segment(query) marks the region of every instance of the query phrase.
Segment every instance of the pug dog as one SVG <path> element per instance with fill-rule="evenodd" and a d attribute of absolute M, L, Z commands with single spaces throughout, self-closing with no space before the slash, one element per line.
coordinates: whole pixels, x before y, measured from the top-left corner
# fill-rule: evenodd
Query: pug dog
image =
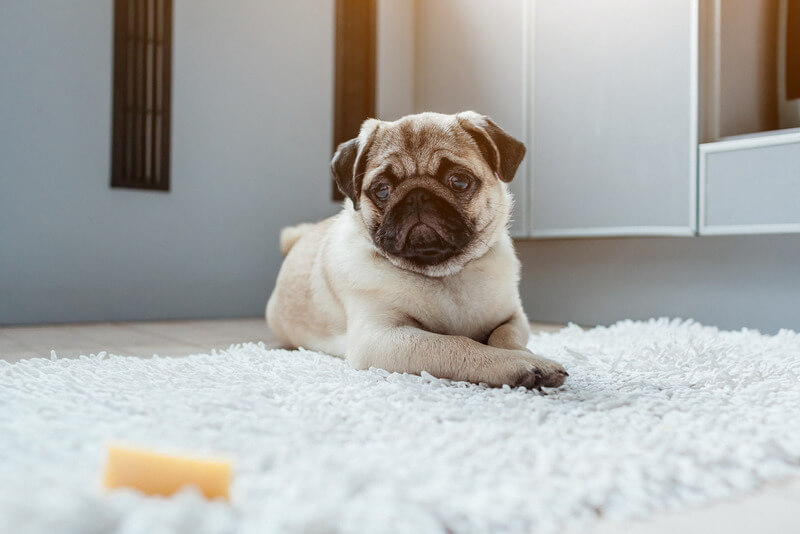
<path fill-rule="evenodd" d="M 363 123 L 358 137 L 339 145 L 330 166 L 339 189 L 347 196 L 341 213 L 320 222 L 285 228 L 280 235 L 280 246 L 285 258 L 266 308 L 266 319 L 274 335 L 287 347 L 301 347 L 342 357 L 357 369 L 381 368 L 391 372 L 418 374 L 426 372 L 436 377 L 498 386 L 559 387 L 568 375 L 560 364 L 535 354 L 526 348 L 530 333 L 518 290 L 520 267 L 508 229 L 512 200 L 508 187 L 526 153 L 525 147 L 484 115 L 469 111 L 451 115 L 428 113 L 409 115 L 391 123 L 369 118 Z"/>

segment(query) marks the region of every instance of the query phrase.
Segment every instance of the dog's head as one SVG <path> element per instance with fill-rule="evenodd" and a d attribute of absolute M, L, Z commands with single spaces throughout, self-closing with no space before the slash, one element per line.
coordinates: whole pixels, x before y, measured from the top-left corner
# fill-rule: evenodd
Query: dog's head
<path fill-rule="evenodd" d="M 385 122 L 373 119 L 365 120 L 358 137 L 339 146 L 331 165 L 337 185 L 352 202 L 352 206 L 377 249 L 396 266 L 428 276 L 444 276 L 456 272 L 469 261 L 483 255 L 506 229 L 511 211 L 511 198 L 504 183 L 511 181 L 525 154 L 524 145 L 506 133 L 487 117 L 473 112 L 464 112 L 454 115 L 427 113 L 406 116 L 394 122 Z"/>

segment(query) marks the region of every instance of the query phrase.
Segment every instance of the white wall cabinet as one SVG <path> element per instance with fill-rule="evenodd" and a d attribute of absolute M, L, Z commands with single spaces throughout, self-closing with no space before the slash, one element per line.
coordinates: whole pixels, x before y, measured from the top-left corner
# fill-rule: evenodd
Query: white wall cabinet
<path fill-rule="evenodd" d="M 641 235 L 691 235 L 695 234 L 697 122 L 697 26 L 698 6 L 696 0 L 606 0 L 597 3 L 580 0 L 535 0 L 533 18 L 531 106 L 532 160 L 530 167 L 530 234 L 534 237 L 563 237 Z"/>
<path fill-rule="evenodd" d="M 428 0 L 415 4 L 414 109 L 452 112 L 470 108 L 487 113 L 528 145 L 528 157 L 512 185 L 518 202 L 513 229 L 515 237 L 547 238 L 637 236 L 688 236 L 712 234 L 800 232 L 800 133 L 790 131 L 760 132 L 779 127 L 775 110 L 780 79 L 774 77 L 780 19 L 776 0 L 728 3 L 711 0 Z M 733 133 L 748 133 L 745 137 L 725 138 Z"/>

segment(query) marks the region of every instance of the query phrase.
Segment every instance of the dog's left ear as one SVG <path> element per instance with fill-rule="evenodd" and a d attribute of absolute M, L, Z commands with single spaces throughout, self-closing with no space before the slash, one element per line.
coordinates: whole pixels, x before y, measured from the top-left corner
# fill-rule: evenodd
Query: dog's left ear
<path fill-rule="evenodd" d="M 488 117 L 472 111 L 466 111 L 456 115 L 458 122 L 477 144 L 483 156 L 500 180 L 504 182 L 509 182 L 513 179 L 516 172 L 525 155 L 526 151 L 525 145 L 507 133 Z"/>
<path fill-rule="evenodd" d="M 350 198 L 356 211 L 360 208 L 360 199 L 363 177 L 366 167 L 367 155 L 371 147 L 374 135 L 380 121 L 369 119 L 362 124 L 359 136 L 339 145 L 331 163 L 331 170 L 337 185 L 341 192 Z"/>

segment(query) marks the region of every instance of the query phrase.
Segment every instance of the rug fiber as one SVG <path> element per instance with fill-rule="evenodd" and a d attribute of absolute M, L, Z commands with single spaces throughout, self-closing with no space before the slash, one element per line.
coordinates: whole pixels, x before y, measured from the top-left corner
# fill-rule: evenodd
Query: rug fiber
<path fill-rule="evenodd" d="M 251 343 L 208 355 L 145 359 L 101 354 L 72 359 L 32 359 L 13 364 L 0 362 L 0 532 L 161 533 L 256 532 L 555 532 L 604 518 L 623 519 L 648 516 L 656 511 L 694 507 L 755 489 L 767 481 L 800 474 L 800 335 L 787 330 L 768 337 L 754 331 L 724 332 L 691 322 L 660 319 L 584 331 L 576 326 L 530 338 L 532 350 L 563 363 L 571 375 L 563 388 L 543 392 L 486 387 L 381 371 L 355 371 L 339 359 L 305 351 L 269 350 Z M 105 494 L 99 484 L 106 445 L 112 441 L 172 452 L 224 453 L 236 464 L 231 503 L 206 502 L 190 489 L 170 498 L 147 498 L 127 489 Z"/>

